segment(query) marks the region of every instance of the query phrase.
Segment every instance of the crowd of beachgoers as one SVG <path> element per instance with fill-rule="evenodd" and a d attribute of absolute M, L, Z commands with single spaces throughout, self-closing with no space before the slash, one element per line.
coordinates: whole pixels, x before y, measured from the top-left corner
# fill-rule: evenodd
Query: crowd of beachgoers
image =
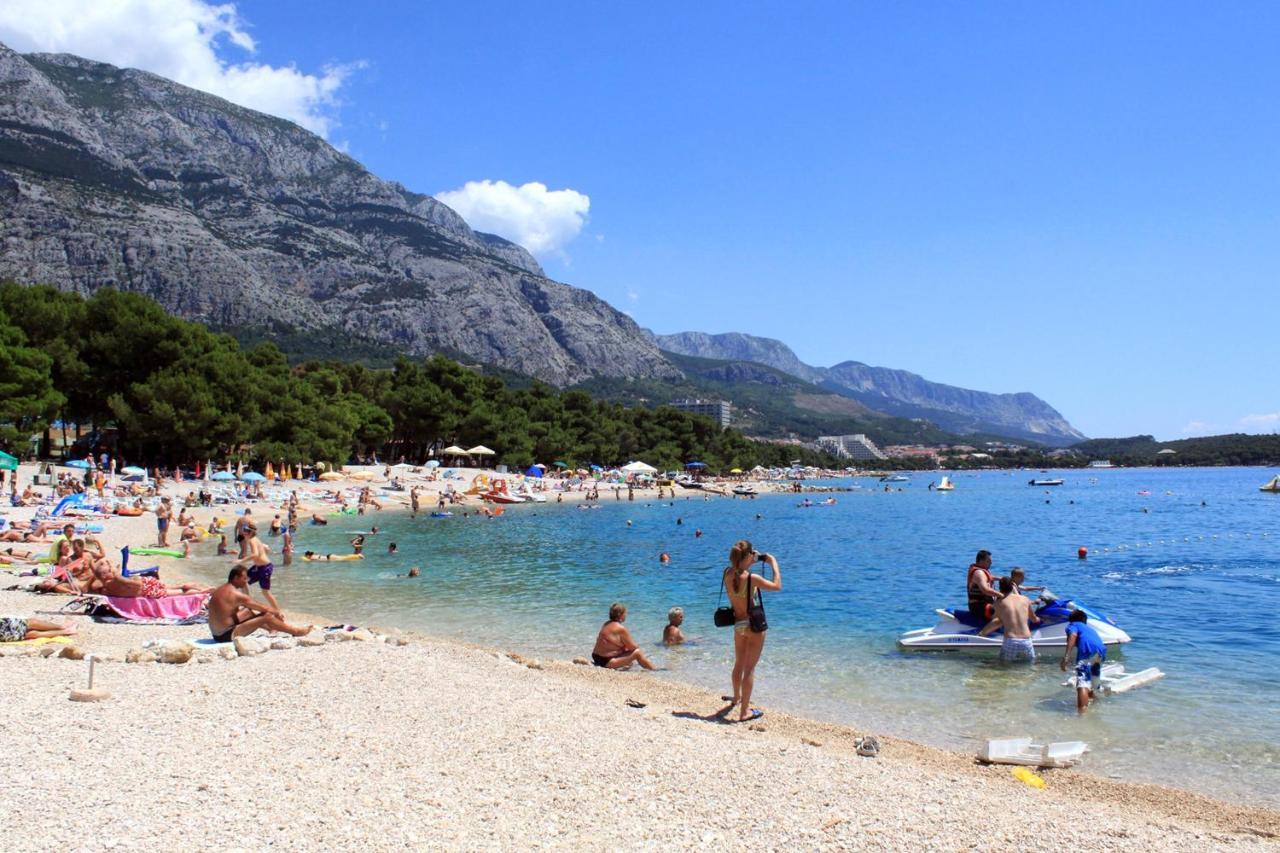
<path fill-rule="evenodd" d="M 733 640 L 725 642 L 732 697 L 620 670 L 648 663 L 625 628 L 625 605 L 610 611 L 588 660 L 543 661 L 402 633 L 393 626 L 351 626 L 337 614 L 309 615 L 292 610 L 271 577 L 291 560 L 360 558 L 359 536 L 341 554 L 294 553 L 289 534 L 298 526 L 381 512 L 496 514 L 504 508 L 483 498 L 499 488 L 580 506 L 658 498 L 657 487 L 606 472 L 529 477 L 472 469 L 363 466 L 312 479 L 226 480 L 60 468 L 25 466 L 8 475 L 0 548 L 0 649 L 12 723 L 0 735 L 0 750 L 31 772 L 0 781 L 0 799 L 26 804 L 6 831 L 12 843 L 91 847 L 70 823 L 42 821 L 31 816 L 56 812 L 69 785 L 147 791 L 143 798 L 95 798 L 79 807 L 100 838 L 125 838 L 125 847 L 175 844 L 195 834 L 213 847 L 492 846 L 539 840 L 535 846 L 693 847 L 752 838 L 768 847 L 995 847 L 1029 843 L 1022 814 L 1037 814 L 1037 837 L 1117 849 L 1264 848 L 1280 836 L 1280 814 L 1164 788 L 1119 783 L 1082 774 L 1053 776 L 1046 790 L 1035 790 L 968 757 L 751 706 L 752 671 L 765 635 L 753 630 L 752 593 L 781 588 L 781 559 L 740 542 L 725 562 Z M 206 585 L 182 573 L 184 554 L 225 555 L 229 582 Z M 68 691 L 85 687 L 84 656 L 95 658 L 106 702 L 66 702 Z M 614 806 L 629 820 L 597 816 L 602 767 Z M 663 640 L 678 644 L 682 614 L 672 612 Z M 698 796 L 689 795 L 689 767 L 699 768 Z M 962 792 L 972 807 L 957 811 L 946 804 Z M 739 478 L 715 482 L 728 497 Z M 761 492 L 792 485 L 760 481 Z"/>

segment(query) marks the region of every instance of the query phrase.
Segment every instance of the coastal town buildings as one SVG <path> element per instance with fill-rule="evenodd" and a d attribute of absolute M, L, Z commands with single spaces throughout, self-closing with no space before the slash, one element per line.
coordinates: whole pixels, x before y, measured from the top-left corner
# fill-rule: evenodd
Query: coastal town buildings
<path fill-rule="evenodd" d="M 712 418 L 722 427 L 728 427 L 731 422 L 731 402 L 722 400 L 682 399 L 670 403 L 671 407 L 679 410 Z"/>
<path fill-rule="evenodd" d="M 859 460 L 882 460 L 888 458 L 865 434 L 855 434 L 839 436 L 819 436 L 817 444 L 840 458 Z"/>

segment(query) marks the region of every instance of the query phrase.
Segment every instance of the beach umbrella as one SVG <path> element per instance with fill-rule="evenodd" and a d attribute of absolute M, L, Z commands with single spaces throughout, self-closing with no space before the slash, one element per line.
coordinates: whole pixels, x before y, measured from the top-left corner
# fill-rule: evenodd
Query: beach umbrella
<path fill-rule="evenodd" d="M 442 450 L 442 455 L 470 455 L 468 451 L 456 445 L 452 445 Z"/>
<path fill-rule="evenodd" d="M 698 461 L 686 463 L 685 468 L 707 468 L 706 464 Z"/>
<path fill-rule="evenodd" d="M 590 464 L 589 468 L 593 471 L 599 471 L 603 470 L 601 465 L 594 464 Z"/>
<path fill-rule="evenodd" d="M 554 467 L 562 469 L 568 468 L 569 466 L 568 464 L 562 461 L 555 461 L 552 463 Z"/>
<path fill-rule="evenodd" d="M 738 468 L 734 468 L 730 470 L 731 475 L 732 474 L 739 474 L 743 473 L 742 469 Z"/>
<path fill-rule="evenodd" d="M 274 479 L 274 469 L 271 462 L 269 461 L 266 466 L 264 475 L 264 479 Z"/>
<path fill-rule="evenodd" d="M 87 469 L 91 467 L 90 463 L 89 463 L 84 460 L 74 459 L 64 463 L 64 467 L 68 467 L 82 469 Z"/>
<path fill-rule="evenodd" d="M 126 476 L 146 476 L 146 470 L 135 466 L 128 466 L 120 470 L 120 473 Z"/>
<path fill-rule="evenodd" d="M 425 463 L 426 467 L 431 468 L 439 468 L 440 464 L 439 460 L 431 459 Z"/>
<path fill-rule="evenodd" d="M 349 478 L 353 480 L 368 481 L 374 479 L 375 475 L 372 471 L 359 471 L 349 475 Z"/>
<path fill-rule="evenodd" d="M 215 481 L 231 481 L 235 479 L 235 477 L 230 471 L 220 471 L 212 475 L 211 479 Z"/>
<path fill-rule="evenodd" d="M 237 460 L 236 471 L 236 479 L 241 479 L 243 476 L 243 460 Z"/>
<path fill-rule="evenodd" d="M 390 467 L 403 469 L 408 468 L 414 467 L 410 463 L 404 462 L 400 462 Z"/>
<path fill-rule="evenodd" d="M 525 476 L 540 478 L 543 476 L 543 470 L 536 465 L 532 465 L 525 472 Z"/>
<path fill-rule="evenodd" d="M 634 461 L 622 467 L 620 470 L 625 473 L 632 474 L 648 474 L 655 473 L 657 469 L 652 466 L 640 461 Z"/>
<path fill-rule="evenodd" d="M 205 465 L 203 475 L 203 480 L 207 482 L 209 480 L 212 469 L 212 465 L 211 460 L 207 459 Z"/>
<path fill-rule="evenodd" d="M 269 478 L 262 474 L 251 471 L 243 476 L 243 480 L 250 482 L 258 482 L 267 480 Z"/>
<path fill-rule="evenodd" d="M 7 470 L 16 472 L 18 469 L 18 459 L 14 456 L 0 450 L 0 470 Z"/>
<path fill-rule="evenodd" d="M 487 456 L 496 455 L 496 451 L 491 450 L 483 445 L 478 445 L 465 452 L 470 455 Z"/>

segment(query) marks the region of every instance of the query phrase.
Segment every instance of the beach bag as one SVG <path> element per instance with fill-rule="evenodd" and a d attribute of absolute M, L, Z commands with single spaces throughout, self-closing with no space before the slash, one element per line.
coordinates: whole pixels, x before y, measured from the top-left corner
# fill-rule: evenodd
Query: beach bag
<path fill-rule="evenodd" d="M 717 606 L 713 615 L 713 620 L 716 627 L 727 627 L 731 626 L 735 623 L 736 619 L 734 612 L 731 606 Z M 725 587 L 723 573 L 720 594 L 722 599 L 725 593 Z"/>

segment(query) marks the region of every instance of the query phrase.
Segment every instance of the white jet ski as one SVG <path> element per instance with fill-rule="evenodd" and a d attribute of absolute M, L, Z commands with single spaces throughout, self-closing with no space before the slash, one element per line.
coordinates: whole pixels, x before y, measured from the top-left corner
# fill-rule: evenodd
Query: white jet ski
<path fill-rule="evenodd" d="M 942 649 L 946 650 L 983 649 L 999 650 L 1003 639 L 1003 632 L 999 628 L 984 638 L 977 633 L 986 623 L 962 609 L 937 609 L 938 621 L 934 627 L 910 631 L 900 636 L 898 642 L 899 646 L 909 649 Z M 1065 648 L 1068 618 L 1073 610 L 1083 610 L 1088 617 L 1088 624 L 1095 629 L 1105 645 L 1113 646 L 1130 642 L 1130 636 L 1109 617 L 1081 603 L 1068 600 L 1059 600 L 1046 589 L 1040 596 L 1036 613 L 1042 622 L 1032 625 L 1032 643 L 1035 648 Z"/>

